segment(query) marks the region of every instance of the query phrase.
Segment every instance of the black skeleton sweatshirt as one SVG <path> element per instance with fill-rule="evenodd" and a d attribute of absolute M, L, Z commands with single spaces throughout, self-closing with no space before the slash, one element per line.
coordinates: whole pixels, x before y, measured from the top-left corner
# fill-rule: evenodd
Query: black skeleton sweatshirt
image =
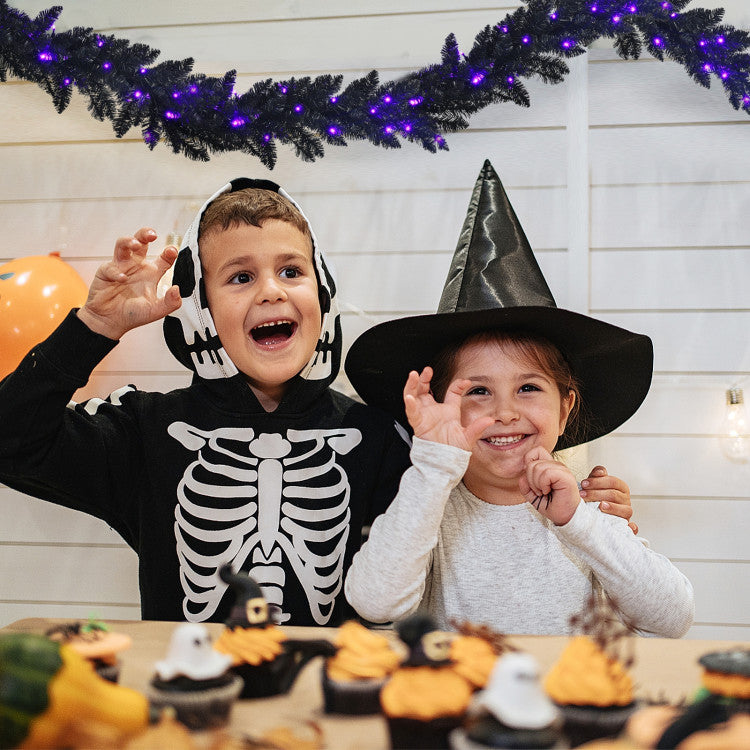
<path fill-rule="evenodd" d="M 88 329 L 72 311 L 51 336 L 33 349 L 0 384 L 0 481 L 27 494 L 94 515 L 112 526 L 137 553 L 143 619 L 224 621 L 233 597 L 216 572 L 226 561 L 256 578 L 282 624 L 335 626 L 354 614 L 343 596 L 343 578 L 361 542 L 361 530 L 387 507 L 409 462 L 407 442 L 391 418 L 330 388 L 341 362 L 341 330 L 333 281 L 313 234 L 314 255 L 324 321 L 316 352 L 291 384 L 277 410 L 266 413 L 223 349 L 205 302 L 198 248 L 198 224 L 207 204 L 222 192 L 252 186 L 273 189 L 292 199 L 274 182 L 241 178 L 224 186 L 206 202 L 186 234 L 172 276 L 183 297 L 181 308 L 163 321 L 165 339 L 172 353 L 194 373 L 190 386 L 166 393 L 140 391 L 130 384 L 104 398 L 73 404 L 72 395 L 86 383 L 93 369 L 117 343 Z"/>

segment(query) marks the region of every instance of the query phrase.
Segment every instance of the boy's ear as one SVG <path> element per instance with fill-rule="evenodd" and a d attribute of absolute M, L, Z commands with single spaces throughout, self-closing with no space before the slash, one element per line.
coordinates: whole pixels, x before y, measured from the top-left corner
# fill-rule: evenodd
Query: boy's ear
<path fill-rule="evenodd" d="M 573 390 L 569 390 L 567 398 L 561 399 L 560 416 L 560 420 L 558 436 L 562 435 L 566 427 L 568 418 L 572 410 L 575 403 L 576 395 Z"/>

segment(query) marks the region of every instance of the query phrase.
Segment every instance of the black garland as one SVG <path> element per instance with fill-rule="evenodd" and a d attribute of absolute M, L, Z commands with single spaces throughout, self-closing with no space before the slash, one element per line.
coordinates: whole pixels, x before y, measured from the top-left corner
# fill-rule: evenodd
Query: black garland
<path fill-rule="evenodd" d="M 0 81 L 9 74 L 37 84 L 49 93 L 59 113 L 68 106 L 74 88 L 88 98 L 88 109 L 97 120 L 110 120 L 118 138 L 137 126 L 150 150 L 161 141 L 192 159 L 207 161 L 212 153 L 240 151 L 256 156 L 270 169 L 277 160 L 276 142 L 293 146 L 297 156 L 309 162 L 324 155 L 324 143 L 344 146 L 350 139 L 364 139 L 383 147 L 400 147 L 401 139 L 419 143 L 430 152 L 448 148 L 442 134 L 466 129 L 470 116 L 493 103 L 509 101 L 527 107 L 531 101 L 522 79 L 536 76 L 546 83 L 560 83 L 569 70 L 564 60 L 584 53 L 596 39 L 610 38 L 620 58 L 635 59 L 645 50 L 660 61 L 667 57 L 681 64 L 696 82 L 708 88 L 713 77 L 721 82 L 733 107 L 750 113 L 750 34 L 722 23 L 724 9 L 686 9 L 689 0 L 530 0 L 495 25 L 480 30 L 470 51 L 462 55 L 453 34 L 446 38 L 439 62 L 382 84 L 375 70 L 342 88 L 342 74 L 260 81 L 243 93 L 234 92 L 236 71 L 229 71 L 221 78 L 192 73 L 193 59 L 155 63 L 160 51 L 81 27 L 57 34 L 52 27 L 63 9 L 57 5 L 31 18 L 0 0 Z"/>

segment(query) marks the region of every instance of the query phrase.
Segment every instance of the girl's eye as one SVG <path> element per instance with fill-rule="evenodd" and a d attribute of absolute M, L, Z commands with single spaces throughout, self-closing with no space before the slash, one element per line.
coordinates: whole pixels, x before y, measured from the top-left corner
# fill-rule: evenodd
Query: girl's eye
<path fill-rule="evenodd" d="M 488 395 L 488 389 L 483 386 L 475 386 L 467 391 L 465 395 Z"/>
<path fill-rule="evenodd" d="M 251 274 L 247 272 L 239 272 L 230 279 L 230 283 L 239 284 L 244 284 L 249 283 L 252 279 Z"/>
<path fill-rule="evenodd" d="M 519 390 L 521 392 L 531 392 L 540 391 L 541 389 L 537 386 L 533 384 L 527 383 L 522 386 Z"/>

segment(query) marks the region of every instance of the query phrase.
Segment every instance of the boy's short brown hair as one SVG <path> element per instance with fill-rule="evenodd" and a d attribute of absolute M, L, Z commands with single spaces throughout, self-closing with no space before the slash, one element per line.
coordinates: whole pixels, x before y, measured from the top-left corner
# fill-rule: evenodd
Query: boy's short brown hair
<path fill-rule="evenodd" d="M 260 227 L 267 220 L 275 219 L 289 223 L 297 229 L 312 242 L 311 232 L 307 220 L 292 202 L 275 191 L 259 188 L 245 188 L 240 190 L 221 194 L 207 207 L 201 219 L 199 231 L 199 238 L 211 231 L 225 231 L 233 226 L 244 224 Z"/>

